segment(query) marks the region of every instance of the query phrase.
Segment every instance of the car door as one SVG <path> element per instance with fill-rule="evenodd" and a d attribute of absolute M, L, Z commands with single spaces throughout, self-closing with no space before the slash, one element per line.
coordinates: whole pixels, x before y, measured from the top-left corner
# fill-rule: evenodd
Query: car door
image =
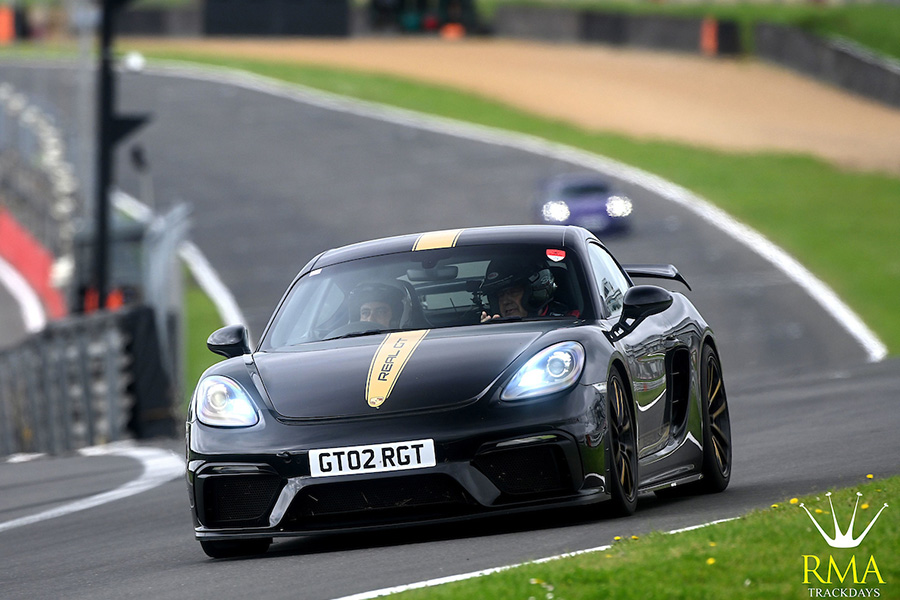
<path fill-rule="evenodd" d="M 635 417 L 638 429 L 639 456 L 645 456 L 654 452 L 665 444 L 668 430 L 665 426 L 667 394 L 666 360 L 667 338 L 671 327 L 663 313 L 646 318 L 632 331 L 614 343 L 626 358 L 632 378 L 632 390 L 635 406 Z M 609 322 L 610 327 L 619 320 L 622 311 L 624 296 L 630 286 L 629 280 L 611 255 L 600 244 L 590 243 L 589 250 L 591 267 L 603 311 L 603 318 Z"/>

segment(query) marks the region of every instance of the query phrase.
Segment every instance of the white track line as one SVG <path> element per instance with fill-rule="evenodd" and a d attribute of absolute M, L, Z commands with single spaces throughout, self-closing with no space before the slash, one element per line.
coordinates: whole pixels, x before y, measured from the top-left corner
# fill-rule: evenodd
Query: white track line
<path fill-rule="evenodd" d="M 7 288 L 19 306 L 22 320 L 27 333 L 31 334 L 40 331 L 46 326 L 47 320 L 43 306 L 37 295 L 21 274 L 0 256 L 0 284 Z"/>
<path fill-rule="evenodd" d="M 20 527 L 56 518 L 92 508 L 144 492 L 176 478 L 183 476 L 184 470 L 183 460 L 172 452 L 150 447 L 134 447 L 127 444 L 113 444 L 82 449 L 79 453 L 86 456 L 125 456 L 139 461 L 143 467 L 141 475 L 136 479 L 128 482 L 114 489 L 32 515 L 0 523 L 0 533 Z"/>
<path fill-rule="evenodd" d="M 183 242 L 179 248 L 179 255 L 188 267 L 197 283 L 215 305 L 223 324 L 246 324 L 244 317 L 232 293 L 198 247 L 193 242 Z M 113 201 L 116 208 L 131 217 L 144 223 L 149 223 L 154 216 L 152 209 L 132 196 L 122 191 L 117 190 L 113 194 Z"/>
<path fill-rule="evenodd" d="M 545 563 L 589 553 L 601 552 L 610 549 L 612 545 L 603 546 L 560 554 L 517 564 L 504 566 L 429 580 L 351 595 L 339 598 L 334 600 L 369 600 L 410 590 L 426 588 L 459 581 L 476 578 L 524 566 Z M 667 532 L 671 535 L 703 528 L 738 519 L 736 517 L 718 520 Z"/>
<path fill-rule="evenodd" d="M 604 173 L 644 188 L 680 205 L 733 238 L 767 261 L 798 285 L 862 346 L 871 362 L 882 361 L 887 355 L 887 348 L 855 312 L 838 297 L 836 293 L 789 254 L 756 231 L 735 219 L 703 198 L 684 188 L 653 174 L 600 155 L 536 137 L 355 99 L 232 69 L 184 63 L 169 62 L 147 70 L 154 74 L 227 84 L 319 107 L 418 129 L 515 149 L 567 162 Z"/>

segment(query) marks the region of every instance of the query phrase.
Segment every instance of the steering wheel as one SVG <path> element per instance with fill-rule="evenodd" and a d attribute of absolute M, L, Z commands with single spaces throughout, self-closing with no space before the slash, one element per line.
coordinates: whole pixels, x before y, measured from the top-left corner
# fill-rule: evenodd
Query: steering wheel
<path fill-rule="evenodd" d="M 361 333 L 369 331 L 379 331 L 385 328 L 380 323 L 365 321 L 353 321 L 351 322 L 336 328 L 329 332 L 325 337 L 330 338 L 338 337 L 353 333 Z"/>

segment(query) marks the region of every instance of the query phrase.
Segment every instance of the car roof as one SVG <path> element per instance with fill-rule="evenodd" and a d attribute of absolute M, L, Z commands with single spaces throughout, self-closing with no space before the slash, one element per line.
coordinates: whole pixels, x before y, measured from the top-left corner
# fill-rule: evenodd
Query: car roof
<path fill-rule="evenodd" d="M 309 263 L 299 275 L 312 270 L 351 260 L 380 255 L 426 249 L 494 244 L 541 244 L 553 247 L 571 247 L 588 238 L 594 238 L 593 234 L 580 227 L 548 225 L 518 225 L 508 226 L 477 227 L 435 231 L 376 239 L 328 250 Z"/>
<path fill-rule="evenodd" d="M 612 181 L 608 178 L 596 173 L 584 172 L 568 173 L 556 175 L 551 177 L 544 182 L 544 187 L 548 189 L 557 189 L 575 185 L 598 184 L 608 187 L 612 187 Z"/>

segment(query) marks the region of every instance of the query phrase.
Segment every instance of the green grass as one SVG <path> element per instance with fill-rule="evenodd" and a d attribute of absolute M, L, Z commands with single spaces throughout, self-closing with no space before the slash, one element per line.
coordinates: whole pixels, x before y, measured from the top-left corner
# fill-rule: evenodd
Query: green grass
<path fill-rule="evenodd" d="M 574 7 L 609 12 L 636 14 L 656 14 L 689 17 L 702 17 L 711 16 L 721 20 L 732 20 L 739 23 L 745 50 L 752 52 L 754 47 L 752 30 L 757 23 L 773 23 L 797 27 L 825 37 L 844 37 L 894 58 L 900 58 L 900 5 L 885 3 L 857 3 L 837 5 L 806 3 L 726 2 L 673 3 L 639 1 L 631 2 L 591 0 L 478 0 L 479 11 L 484 19 L 490 22 L 499 6 L 521 4 L 557 7 Z"/>
<path fill-rule="evenodd" d="M 882 338 L 892 354 L 900 353 L 900 311 L 896 311 L 895 300 L 900 297 L 900 245 L 896 242 L 900 224 L 900 179 L 886 175 L 844 171 L 815 158 L 784 154 L 748 154 L 726 153 L 666 142 L 638 141 L 611 134 L 587 131 L 570 124 L 538 117 L 484 98 L 443 87 L 418 83 L 394 77 L 285 63 L 274 63 L 156 51 L 149 56 L 203 62 L 236 68 L 345 95 L 535 135 L 618 159 L 662 176 L 695 191 L 758 230 L 791 253 L 827 283 L 862 316 L 863 320 Z"/>
<path fill-rule="evenodd" d="M 185 408 L 203 371 L 222 359 L 218 356 L 207 350 L 206 341 L 210 333 L 224 325 L 212 301 L 198 285 L 190 277 L 186 275 L 187 283 L 185 290 L 185 342 L 186 350 L 184 404 Z"/>
<path fill-rule="evenodd" d="M 787 500 L 778 502 L 776 508 L 754 512 L 737 520 L 674 535 L 655 533 L 632 540 L 628 530 L 628 519 L 620 520 L 622 541 L 598 540 L 598 545 L 613 544 L 610 549 L 539 564 L 528 564 L 493 575 L 396 594 L 396 600 L 542 599 L 569 600 L 594 600 L 602 598 L 654 600 L 738 598 L 767 600 L 810 598 L 810 588 L 879 588 L 881 598 L 900 598 L 900 562 L 896 561 L 900 547 L 900 512 L 892 503 L 900 494 L 900 476 L 835 491 L 832 497 L 840 526 L 846 530 L 858 490 L 864 494 L 859 505 L 868 504 L 868 509 L 858 511 L 854 532 L 858 537 L 886 501 L 889 505 L 857 549 L 830 549 L 798 504 L 803 501 L 811 511 L 824 510 L 816 516 L 826 534 L 834 534 L 828 501 L 823 493 L 806 497 L 793 504 Z M 855 555 L 858 581 L 862 581 L 872 556 L 884 584 L 871 572 L 865 575 L 865 585 L 851 585 L 852 570 L 842 586 L 832 571 L 831 585 L 820 583 L 812 573 L 804 573 L 805 559 L 813 569 L 816 560 L 804 556 L 817 556 L 822 563 L 817 572 L 827 581 L 829 555 L 843 572 Z M 805 576 L 812 583 L 803 584 Z"/>

